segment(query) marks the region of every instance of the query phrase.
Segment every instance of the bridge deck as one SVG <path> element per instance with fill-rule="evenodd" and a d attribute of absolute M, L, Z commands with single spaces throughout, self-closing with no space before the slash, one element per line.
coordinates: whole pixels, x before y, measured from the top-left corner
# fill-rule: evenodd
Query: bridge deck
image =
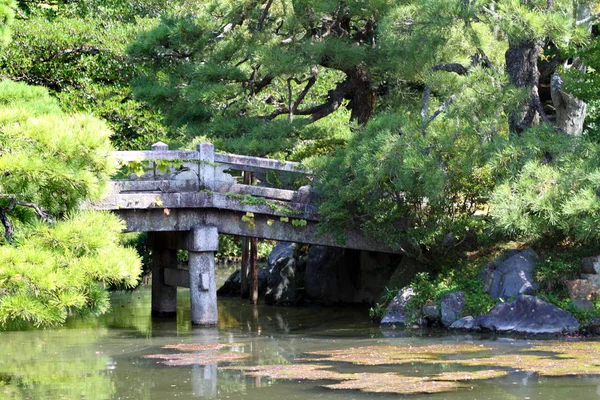
<path fill-rule="evenodd" d="M 154 151 L 114 152 L 118 162 L 144 164 L 144 174 L 134 175 L 129 179 L 111 181 L 110 193 L 106 198 L 89 206 L 90 208 L 114 211 L 124 219 L 128 231 L 141 231 L 145 232 L 188 231 L 198 224 L 215 225 L 220 233 L 265 239 L 394 253 L 403 253 L 402 248 L 393 249 L 354 231 L 348 231 L 344 242 L 337 241 L 330 234 L 320 233 L 317 225 L 321 218 L 316 207 L 312 202 L 313 195 L 308 187 L 302 187 L 297 190 L 282 189 L 241 184 L 228 172 L 235 171 L 245 171 L 267 173 L 274 171 L 310 176 L 310 171 L 303 170 L 297 163 L 254 157 L 215 153 L 211 144 L 201 143 L 196 150 L 171 151 L 165 150 L 162 144 L 153 146 Z M 175 167 L 167 164 L 176 163 Z"/>

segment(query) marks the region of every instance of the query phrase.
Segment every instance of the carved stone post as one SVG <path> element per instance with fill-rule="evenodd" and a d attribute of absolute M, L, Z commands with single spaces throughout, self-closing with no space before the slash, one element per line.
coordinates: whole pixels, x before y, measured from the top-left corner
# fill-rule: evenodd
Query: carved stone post
<path fill-rule="evenodd" d="M 199 153 L 199 166 L 198 173 L 200 184 L 200 188 L 208 190 L 214 190 L 215 169 L 214 154 L 214 146 L 210 143 L 199 143 L 196 149 Z"/>
<path fill-rule="evenodd" d="M 218 232 L 216 227 L 212 226 L 195 226 L 190 233 L 188 245 L 190 284 L 191 317 L 193 325 L 206 326 L 213 326 L 217 324 L 218 318 L 215 274 L 214 257 L 214 252 L 218 250 Z"/>
<path fill-rule="evenodd" d="M 164 274 L 165 268 L 175 268 L 177 264 L 177 254 L 176 250 L 170 250 L 161 245 L 165 240 L 165 236 L 168 232 L 148 232 L 148 241 L 152 248 L 152 316 L 159 317 L 172 317 L 176 315 L 177 301 L 177 287 L 166 285 L 164 279 Z"/>
<path fill-rule="evenodd" d="M 152 143 L 151 150 L 155 152 L 168 151 L 168 145 L 162 142 L 158 142 L 153 144 Z M 159 174 L 157 170 L 157 167 L 156 162 L 153 161 L 150 163 L 153 171 L 153 175 L 155 179 L 156 179 Z"/>

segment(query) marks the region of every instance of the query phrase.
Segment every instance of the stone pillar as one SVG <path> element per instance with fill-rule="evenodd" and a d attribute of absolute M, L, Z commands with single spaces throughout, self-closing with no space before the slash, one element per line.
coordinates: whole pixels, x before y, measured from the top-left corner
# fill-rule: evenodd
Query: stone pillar
<path fill-rule="evenodd" d="M 200 184 L 200 189 L 210 190 L 214 190 L 215 171 L 214 152 L 214 146 L 210 143 L 201 143 L 197 145 L 196 149 L 199 154 L 199 168 L 198 173 Z"/>
<path fill-rule="evenodd" d="M 218 250 L 218 232 L 216 227 L 212 226 L 196 226 L 191 231 L 189 235 L 188 252 L 188 257 L 190 280 L 191 317 L 193 325 L 206 326 L 213 326 L 217 324 L 218 320 L 214 257 L 214 252 Z"/>
<path fill-rule="evenodd" d="M 168 233 L 165 232 L 148 232 L 148 241 L 152 246 L 152 316 L 159 317 L 172 317 L 176 315 L 177 301 L 177 287 L 166 285 L 164 279 L 164 271 L 165 267 L 175 268 L 177 265 L 177 254 L 176 250 L 169 250 L 160 245 L 162 237 Z"/>

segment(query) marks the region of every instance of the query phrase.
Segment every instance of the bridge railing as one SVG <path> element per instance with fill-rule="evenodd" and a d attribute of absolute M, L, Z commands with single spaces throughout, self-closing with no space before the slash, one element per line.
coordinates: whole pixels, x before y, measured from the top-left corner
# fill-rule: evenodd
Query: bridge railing
<path fill-rule="evenodd" d="M 310 177 L 312 172 L 302 168 L 299 163 L 248 156 L 215 152 L 212 143 L 199 143 L 195 150 L 169 150 L 168 145 L 160 142 L 153 145 L 151 151 L 117 151 L 113 153 L 114 158 L 123 165 L 137 165 L 141 171 L 129 174 L 126 178 L 112 180 L 113 190 L 119 193 L 159 193 L 192 192 L 204 190 L 237 195 L 248 195 L 295 203 L 309 203 L 311 195 L 310 187 L 304 186 L 296 190 L 291 190 L 240 183 L 229 171 L 241 171 L 245 174 L 252 173 L 263 175 L 275 172 L 279 173 L 298 174 Z"/>

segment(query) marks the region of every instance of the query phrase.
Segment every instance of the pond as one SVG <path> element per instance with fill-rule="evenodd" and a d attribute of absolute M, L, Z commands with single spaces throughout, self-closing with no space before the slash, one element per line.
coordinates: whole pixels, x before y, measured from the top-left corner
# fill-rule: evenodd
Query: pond
<path fill-rule="evenodd" d="M 411 399 L 591 399 L 600 397 L 600 342 L 593 340 L 538 340 L 478 335 L 449 334 L 431 331 L 383 331 L 371 324 L 365 309 L 341 308 L 251 306 L 241 299 L 219 298 L 219 326 L 212 329 L 192 329 L 189 320 L 189 296 L 186 290 L 179 291 L 178 317 L 171 320 L 153 320 L 150 316 L 150 292 L 147 287 L 134 292 L 113 294 L 113 310 L 102 318 L 84 320 L 72 319 L 64 329 L 0 333 L 0 398 L 29 399 L 251 399 L 396 399 L 402 394 Z"/>

